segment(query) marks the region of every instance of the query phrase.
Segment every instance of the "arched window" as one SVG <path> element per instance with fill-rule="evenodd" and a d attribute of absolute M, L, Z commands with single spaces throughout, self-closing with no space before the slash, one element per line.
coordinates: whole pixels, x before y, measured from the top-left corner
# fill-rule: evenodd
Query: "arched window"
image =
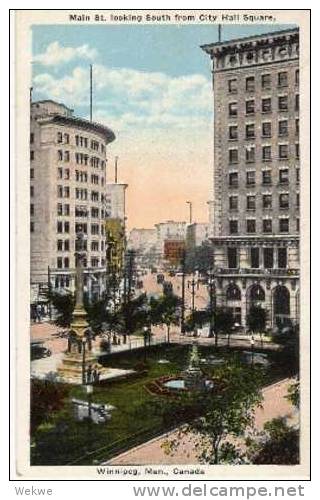
<path fill-rule="evenodd" d="M 257 285 L 253 285 L 250 292 L 250 297 L 251 301 L 264 301 L 265 299 L 265 293 L 263 289 L 260 285 L 256 284 Z"/>
<path fill-rule="evenodd" d="M 241 300 L 241 292 L 238 286 L 234 284 L 230 284 L 226 292 L 226 297 L 228 301 L 237 300 Z"/>

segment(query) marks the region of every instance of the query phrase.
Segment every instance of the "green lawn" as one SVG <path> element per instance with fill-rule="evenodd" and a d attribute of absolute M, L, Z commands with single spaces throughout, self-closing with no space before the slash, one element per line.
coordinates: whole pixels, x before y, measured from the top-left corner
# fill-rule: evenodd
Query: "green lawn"
<path fill-rule="evenodd" d="M 162 409 L 169 403 L 167 399 L 149 394 L 145 387 L 147 382 L 163 375 L 178 373 L 186 367 L 189 350 L 187 346 L 171 345 L 152 348 L 148 354 L 147 364 L 148 372 L 137 378 L 114 382 L 95 387 L 92 399 L 93 403 L 107 403 L 117 407 L 112 413 L 112 418 L 104 424 L 97 425 L 86 421 L 77 423 L 73 418 L 70 400 L 73 397 L 84 399 L 87 397 L 82 387 L 72 386 L 70 390 L 70 395 L 62 410 L 52 414 L 48 420 L 39 426 L 32 437 L 31 458 L 32 465 L 64 465 L 74 463 L 81 465 L 90 465 L 106 459 L 137 444 L 145 441 L 158 434 L 165 432 L 166 428 L 159 407 L 154 405 L 159 401 Z M 105 358 L 106 366 L 125 368 L 137 368 L 142 365 L 144 357 L 142 350 Z M 286 367 L 279 359 L 275 359 L 277 365 L 276 378 L 282 378 L 288 375 Z M 200 356 L 204 357 L 214 352 L 214 347 L 199 347 Z M 274 380 L 275 373 L 272 368 L 266 371 L 265 381 L 266 385 Z M 234 351 L 219 351 L 225 357 L 234 355 Z M 160 357 L 170 360 L 170 364 L 158 364 Z M 205 370 L 209 372 L 215 371 L 212 367 L 206 366 Z M 278 354 L 269 355 L 277 358 Z"/>

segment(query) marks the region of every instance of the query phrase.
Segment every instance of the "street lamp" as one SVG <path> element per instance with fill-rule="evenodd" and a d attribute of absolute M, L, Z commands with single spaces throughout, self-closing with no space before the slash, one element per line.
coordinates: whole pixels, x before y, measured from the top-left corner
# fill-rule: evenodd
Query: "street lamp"
<path fill-rule="evenodd" d="M 215 335 L 214 328 L 214 323 L 215 303 L 214 305 L 215 297 L 215 277 L 213 271 L 210 271 L 208 275 L 208 282 L 210 305 L 210 326 L 209 337 L 211 337 Z"/>
<path fill-rule="evenodd" d="M 254 362 L 254 352 L 255 340 L 253 335 L 252 335 L 250 343 L 251 343 L 251 365 L 253 368 Z"/>
<path fill-rule="evenodd" d="M 82 384 L 85 385 L 86 383 L 86 370 L 85 366 L 86 362 L 86 338 L 84 337 L 83 336 L 81 341 L 82 343 Z"/>
<path fill-rule="evenodd" d="M 144 326 L 143 328 L 144 344 L 144 362 L 146 362 L 147 356 L 146 357 L 147 346 L 148 330 L 149 330 L 147 326 Z"/>
<path fill-rule="evenodd" d="M 92 413 L 92 399 L 93 389 L 93 385 L 89 384 L 88 384 L 86 386 L 86 392 L 88 396 L 88 415 L 89 421 L 91 421 Z"/>

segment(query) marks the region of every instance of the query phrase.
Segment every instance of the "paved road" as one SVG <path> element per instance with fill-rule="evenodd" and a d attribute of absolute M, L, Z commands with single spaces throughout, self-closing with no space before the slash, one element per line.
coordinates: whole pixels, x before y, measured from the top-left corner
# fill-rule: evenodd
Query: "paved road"
<path fill-rule="evenodd" d="M 180 445 L 177 451 L 174 455 L 167 455 L 161 446 L 170 438 L 177 436 L 176 430 L 147 442 L 112 459 L 104 464 L 113 465 L 143 465 L 147 464 L 156 465 L 175 465 L 198 464 L 199 460 L 194 450 L 195 438 L 190 434 L 180 441 Z M 255 416 L 255 424 L 257 429 L 261 430 L 265 422 L 274 418 L 282 416 L 287 417 L 289 422 L 293 423 L 297 423 L 298 419 L 297 413 L 289 401 L 285 397 L 289 388 L 287 387 L 293 382 L 287 379 L 278 383 L 271 385 L 263 390 L 264 401 L 263 402 L 263 408 L 257 408 Z"/>

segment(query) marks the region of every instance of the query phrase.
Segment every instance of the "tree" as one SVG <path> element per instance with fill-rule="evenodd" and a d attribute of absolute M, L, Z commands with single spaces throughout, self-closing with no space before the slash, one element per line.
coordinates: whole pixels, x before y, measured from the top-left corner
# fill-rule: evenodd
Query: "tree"
<path fill-rule="evenodd" d="M 268 465 L 272 464 L 279 465 L 295 465 L 299 463 L 299 433 L 298 429 L 288 426 L 284 417 L 279 417 L 265 423 L 264 428 L 264 432 L 261 434 L 258 442 L 249 443 L 249 455 L 251 463 L 261 465 Z"/>
<path fill-rule="evenodd" d="M 263 340 L 262 337 L 264 330 L 265 332 L 266 324 L 266 314 L 267 316 L 266 310 L 259 306 L 252 306 L 249 311 L 248 315 L 247 316 L 247 323 L 250 331 L 254 332 L 258 332 L 260 335 L 261 345 L 263 344 Z"/>
<path fill-rule="evenodd" d="M 58 411 L 63 408 L 65 399 L 66 399 L 69 393 L 69 387 L 65 384 L 57 383 L 53 380 L 40 381 L 36 379 L 32 379 L 31 384 L 31 433 L 33 433 L 42 422 L 49 420 L 53 412 Z"/>
<path fill-rule="evenodd" d="M 167 328 L 167 342 L 170 343 L 170 328 L 172 324 L 178 325 L 180 320 L 180 315 L 179 311 L 181 306 L 181 299 L 177 296 L 171 293 L 163 295 L 158 298 L 151 297 L 150 302 L 150 320 L 152 324 L 165 324 Z"/>
<path fill-rule="evenodd" d="M 254 426 L 254 409 L 261 404 L 262 398 L 261 389 L 262 381 L 260 370 L 256 369 L 255 377 L 252 376 L 252 371 L 242 365 L 235 359 L 217 369 L 215 378 L 217 386 L 213 391 L 206 391 L 194 394 L 194 403 L 193 407 L 200 408 L 201 415 L 196 418 L 191 414 L 191 418 L 187 424 L 179 429 L 177 437 L 166 442 L 165 446 L 170 453 L 175 453 L 184 436 L 192 433 L 195 437 L 194 448 L 201 462 L 208 464 L 240 463 L 245 460 L 244 452 L 237 443 L 240 438 L 244 438 L 246 431 Z"/>
<path fill-rule="evenodd" d="M 194 331 L 197 327 L 201 328 L 204 324 L 208 323 L 210 319 L 210 311 L 206 309 L 204 310 L 195 310 L 186 318 L 185 325 L 185 331 L 189 332 Z"/>
<path fill-rule="evenodd" d="M 215 346 L 218 347 L 218 334 L 223 333 L 228 335 L 228 346 L 230 346 L 230 337 L 234 323 L 234 319 L 232 313 L 232 311 L 228 308 L 217 308 L 214 314 L 214 319 L 215 341 Z"/>
<path fill-rule="evenodd" d="M 74 295 L 69 292 L 64 293 L 64 294 L 56 292 L 48 292 L 48 299 L 54 307 L 57 312 L 57 316 L 54 323 L 61 327 L 69 327 L 72 320 L 72 316 L 75 305 L 75 299 Z"/>
<path fill-rule="evenodd" d="M 300 405 L 300 384 L 299 380 L 297 380 L 291 384 L 288 389 L 288 393 L 286 397 L 292 404 L 294 406 L 298 409 L 299 409 Z"/>
<path fill-rule="evenodd" d="M 124 342 L 125 344 L 126 342 L 127 335 L 131 335 L 140 329 L 149 322 L 149 313 L 148 302 L 146 294 L 142 294 L 134 299 L 130 297 L 120 306 L 119 311 L 115 313 L 116 319 L 115 318 L 116 328 L 123 334 Z"/>

